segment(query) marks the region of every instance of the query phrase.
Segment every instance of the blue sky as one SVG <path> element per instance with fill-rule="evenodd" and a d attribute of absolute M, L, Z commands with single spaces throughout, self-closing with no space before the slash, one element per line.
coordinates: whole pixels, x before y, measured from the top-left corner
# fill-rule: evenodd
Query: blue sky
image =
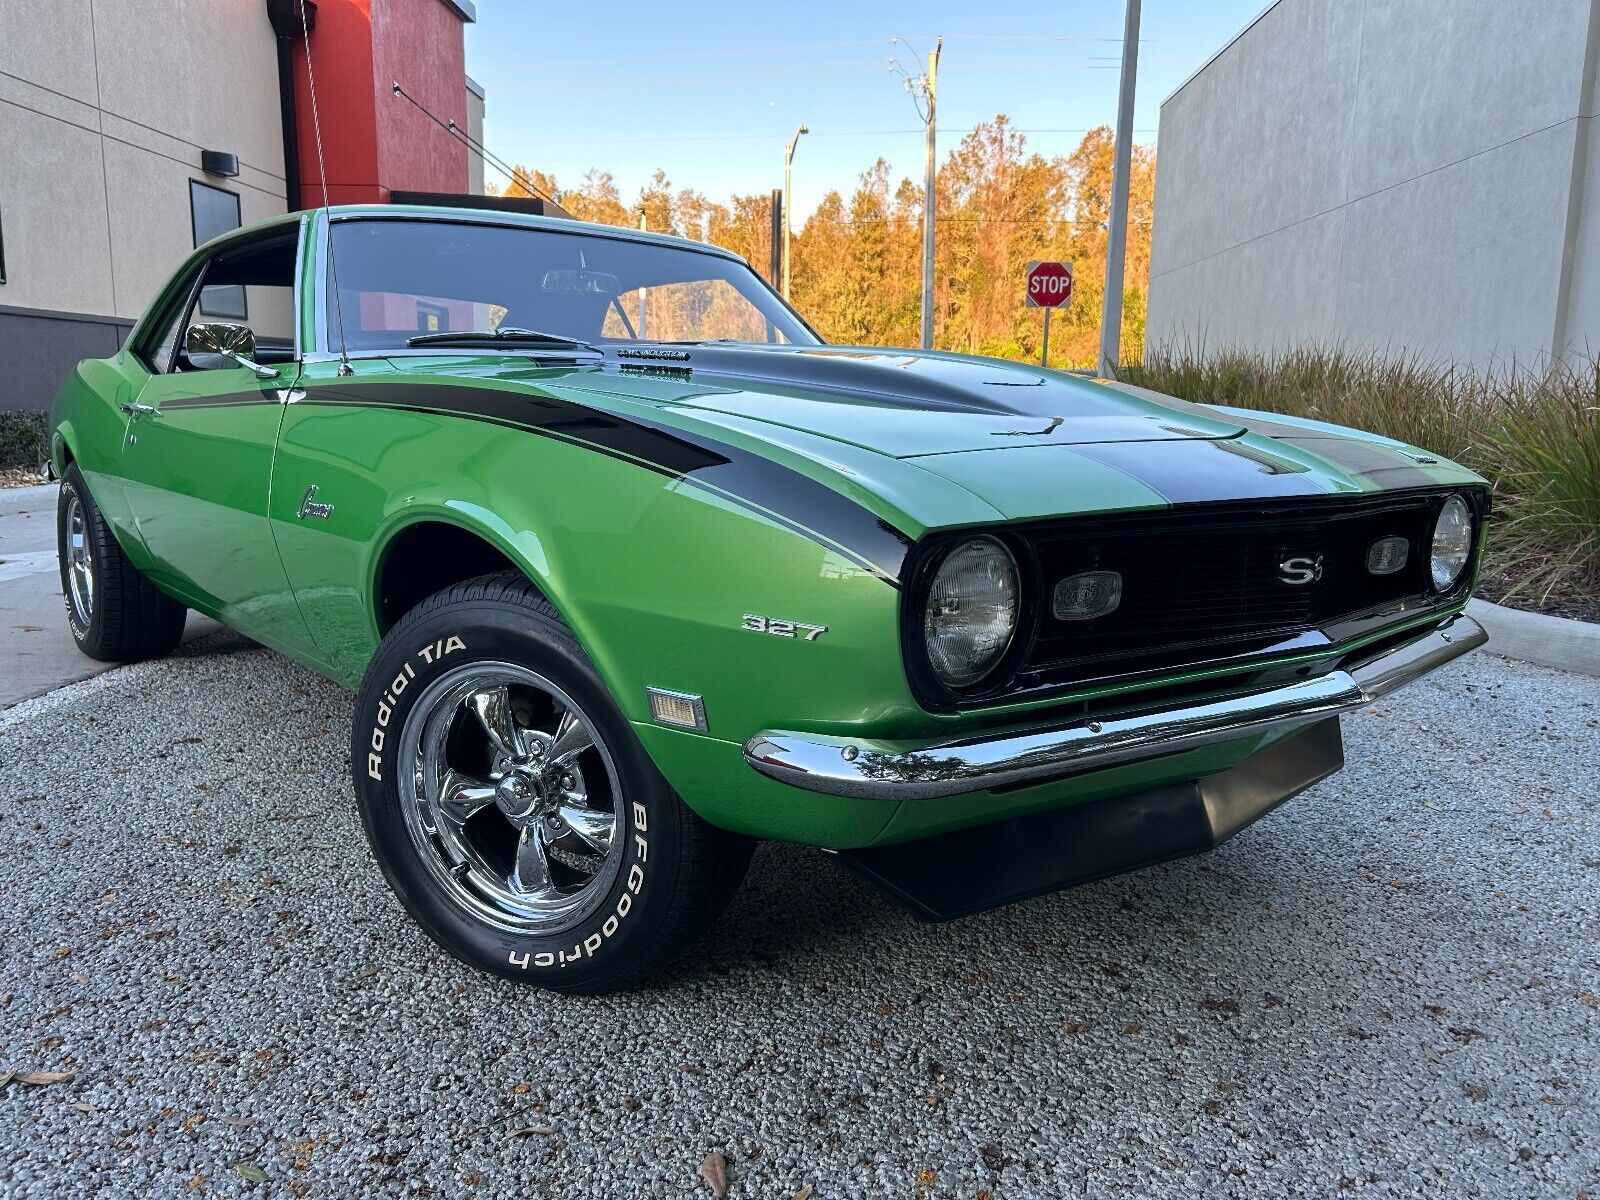
<path fill-rule="evenodd" d="M 1121 0 L 1065 0 L 1051 5 L 993 0 L 983 4 L 742 3 L 559 5 L 511 0 L 478 0 L 478 23 L 467 28 L 467 71 L 488 90 L 485 142 L 502 159 L 554 174 L 562 186 L 576 186 L 590 166 L 611 171 L 628 201 L 660 166 L 676 187 L 694 187 L 716 200 L 781 186 L 783 148 L 798 122 L 810 125 L 795 156 L 794 208 L 801 220 L 830 189 L 847 191 L 880 154 L 898 176 L 921 177 L 922 125 L 900 78 L 888 68 L 892 56 L 916 72 L 938 33 L 946 36 L 939 78 L 940 157 L 972 126 L 1003 112 L 1027 133 L 1030 147 L 1048 155 L 1067 153 L 1091 126 L 1114 123 L 1124 15 Z M 1160 101 L 1259 12 L 1265 0 L 1144 0 L 1135 125 L 1137 141 L 1155 143 Z M 909 40 L 918 56 L 892 40 Z M 504 184 L 492 167 L 488 179 Z"/>

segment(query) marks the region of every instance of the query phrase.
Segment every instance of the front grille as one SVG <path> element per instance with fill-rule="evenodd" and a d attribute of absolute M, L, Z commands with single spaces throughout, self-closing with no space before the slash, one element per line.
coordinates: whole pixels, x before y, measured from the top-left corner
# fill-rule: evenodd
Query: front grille
<path fill-rule="evenodd" d="M 1432 594 L 1428 573 L 1429 545 L 1434 518 L 1448 493 L 1412 493 L 1376 498 L 1337 498 L 1288 504 L 1210 505 L 1048 522 L 1005 531 L 1034 595 L 1009 663 L 971 695 L 934 697 L 963 704 L 1017 698 L 1178 669 L 1251 660 L 1273 652 L 1316 650 L 1393 622 L 1400 613 L 1424 611 L 1453 599 Z M 1060 620 L 1051 611 L 1050 596 L 1057 582 L 1082 572 L 1110 570 L 1122 575 L 1121 603 L 1111 614 L 1090 620 Z M 1368 549 L 1381 537 L 1404 537 L 1409 548 L 1406 565 L 1394 574 L 1374 575 L 1367 568 Z M 1282 564 L 1292 559 L 1321 564 L 1320 577 L 1296 586 L 1282 579 Z M 1472 497 L 1481 521 L 1484 500 Z"/>

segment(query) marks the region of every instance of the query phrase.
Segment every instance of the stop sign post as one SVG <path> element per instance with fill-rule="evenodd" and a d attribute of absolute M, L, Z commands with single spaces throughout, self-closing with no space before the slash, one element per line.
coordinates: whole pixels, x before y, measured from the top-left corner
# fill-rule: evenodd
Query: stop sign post
<path fill-rule="evenodd" d="M 1044 321 L 1041 365 L 1047 365 L 1048 359 L 1050 316 L 1053 309 L 1065 306 L 1071 298 L 1073 283 L 1072 267 L 1070 263 L 1033 260 L 1027 264 L 1025 280 L 1025 306 L 1044 308 Z"/>

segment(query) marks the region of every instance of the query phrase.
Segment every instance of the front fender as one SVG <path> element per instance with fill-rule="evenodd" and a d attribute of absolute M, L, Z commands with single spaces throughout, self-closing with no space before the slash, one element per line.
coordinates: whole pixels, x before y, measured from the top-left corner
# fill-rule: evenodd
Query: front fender
<path fill-rule="evenodd" d="M 51 463 L 58 478 L 64 474 L 69 461 L 78 465 L 97 504 L 121 544 L 139 564 L 144 560 L 143 548 L 130 515 L 121 478 L 121 458 L 128 421 L 120 406 L 135 399 L 145 380 L 135 362 L 122 352 L 112 358 L 85 360 L 75 366 L 56 393 L 50 409 Z"/>

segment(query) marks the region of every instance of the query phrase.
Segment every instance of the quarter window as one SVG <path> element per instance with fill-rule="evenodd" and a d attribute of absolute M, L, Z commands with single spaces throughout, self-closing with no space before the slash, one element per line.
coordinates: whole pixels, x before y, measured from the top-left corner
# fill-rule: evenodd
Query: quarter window
<path fill-rule="evenodd" d="M 163 375 L 173 370 L 179 330 L 186 327 L 185 318 L 188 314 L 198 270 L 190 270 L 179 287 L 175 288 L 156 325 L 135 352 L 150 370 Z"/>

